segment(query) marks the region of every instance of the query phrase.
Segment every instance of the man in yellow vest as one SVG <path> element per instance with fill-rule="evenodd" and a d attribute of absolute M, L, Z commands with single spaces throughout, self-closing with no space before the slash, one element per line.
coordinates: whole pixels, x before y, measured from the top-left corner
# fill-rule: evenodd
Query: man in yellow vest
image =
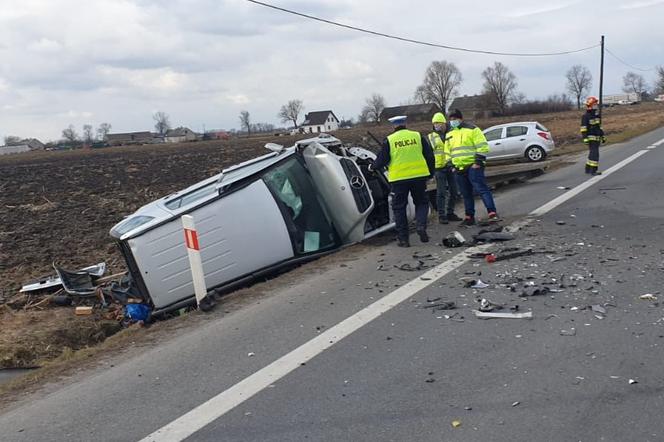
<path fill-rule="evenodd" d="M 474 125 L 464 122 L 462 112 L 456 109 L 449 116 L 450 129 L 446 136 L 446 141 L 449 145 L 453 165 L 456 173 L 457 183 L 463 197 L 465 209 L 465 218 L 461 225 L 470 226 L 475 224 L 474 192 L 479 194 L 487 210 L 489 221 L 497 221 L 498 217 L 494 200 L 484 174 L 486 155 L 489 151 L 489 145 L 482 131 Z"/>
<path fill-rule="evenodd" d="M 454 212 L 457 196 L 457 187 L 454 173 L 452 171 L 451 156 L 449 150 L 449 145 L 445 142 L 446 134 L 448 129 L 446 119 L 443 113 L 439 112 L 432 117 L 433 131 L 428 136 L 428 140 L 433 150 L 435 159 L 436 197 L 436 203 L 439 221 L 440 224 L 447 224 L 451 221 L 463 221 Z"/>
<path fill-rule="evenodd" d="M 426 231 L 429 203 L 426 193 L 426 181 L 433 175 L 434 167 L 434 159 L 433 152 L 426 138 L 418 132 L 406 129 L 406 116 L 399 116 L 388 119 L 394 127 L 394 132 L 387 137 L 374 163 L 369 166 L 370 170 L 377 170 L 387 166 L 388 170 L 388 177 L 393 195 L 392 204 L 397 233 L 398 247 L 410 247 L 407 214 L 408 196 L 409 192 L 416 207 L 416 228 L 421 242 L 428 242 L 429 238 Z"/>

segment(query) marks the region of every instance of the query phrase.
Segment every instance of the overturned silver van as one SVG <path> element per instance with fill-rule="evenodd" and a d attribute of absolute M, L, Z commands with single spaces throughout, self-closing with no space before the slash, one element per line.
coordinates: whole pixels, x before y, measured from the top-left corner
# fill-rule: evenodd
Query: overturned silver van
<path fill-rule="evenodd" d="M 370 172 L 367 167 L 376 156 L 371 151 L 358 147 L 346 147 L 336 138 L 322 134 L 316 138 L 304 140 L 289 148 L 273 144 L 266 145 L 271 153 L 229 168 L 184 190 L 145 205 L 111 229 L 110 234 L 118 242 L 134 285 L 144 299 L 152 303 L 156 313 L 172 310 L 195 302 L 194 290 L 180 216 L 188 214 L 194 217 L 197 228 L 206 283 L 208 290 L 237 285 L 295 263 L 317 257 L 351 243 L 360 241 L 394 227 L 389 186 L 383 172 Z M 414 218 L 412 201 L 408 208 L 408 217 Z"/>

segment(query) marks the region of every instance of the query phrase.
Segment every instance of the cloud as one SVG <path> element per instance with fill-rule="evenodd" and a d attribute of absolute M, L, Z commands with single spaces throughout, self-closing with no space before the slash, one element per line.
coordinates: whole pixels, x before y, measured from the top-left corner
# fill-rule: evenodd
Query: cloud
<path fill-rule="evenodd" d="M 623 4 L 618 8 L 621 9 L 626 10 L 633 9 L 638 9 L 657 5 L 662 4 L 664 4 L 664 0 L 651 0 L 649 1 L 640 1 L 631 3 Z"/>
<path fill-rule="evenodd" d="M 393 106 L 411 98 L 429 63 L 437 59 L 456 63 L 464 75 L 461 93 L 474 94 L 482 88 L 481 71 L 496 60 L 505 63 L 519 77 L 520 90 L 533 98 L 563 92 L 565 71 L 573 64 L 587 65 L 597 77 L 598 50 L 560 57 L 542 58 L 495 57 L 415 45 L 364 34 L 261 7 L 242 0 L 5 0 L 0 11 L 0 130 L 24 136 L 58 138 L 64 126 L 110 122 L 117 131 L 151 129 L 153 108 L 170 113 L 173 123 L 199 129 L 237 127 L 239 110 L 249 110 L 254 121 L 274 122 L 278 108 L 289 99 L 302 98 L 307 110 L 333 109 L 338 116 L 357 116 L 365 98 L 375 92 L 384 95 Z M 443 7 L 421 0 L 404 3 L 367 0 L 360 2 L 349 0 L 274 0 L 274 4 L 347 24 L 421 40 L 494 51 L 545 52 L 591 46 L 598 38 L 586 26 L 589 13 L 606 31 L 608 48 L 634 65 L 647 66 L 664 57 L 664 49 L 651 43 L 662 39 L 658 14 L 642 8 L 659 6 L 662 0 L 630 0 L 625 4 L 610 0 L 602 7 L 572 0 L 554 0 L 541 8 L 526 0 L 514 0 L 508 5 L 487 0 L 465 0 L 463 8 Z M 605 74 L 607 91 L 620 90 L 622 76 L 629 69 L 609 57 Z M 415 10 L 419 13 L 412 26 L 399 25 L 401 17 L 410 17 Z M 468 11 L 481 11 L 468 21 Z M 649 51 L 632 51 L 648 44 Z"/>

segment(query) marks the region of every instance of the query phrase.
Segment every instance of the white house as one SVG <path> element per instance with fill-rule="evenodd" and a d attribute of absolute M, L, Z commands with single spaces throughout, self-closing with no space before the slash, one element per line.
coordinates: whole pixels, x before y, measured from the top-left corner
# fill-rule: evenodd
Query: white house
<path fill-rule="evenodd" d="M 301 125 L 301 127 L 305 133 L 312 133 L 331 132 L 339 129 L 339 120 L 331 110 L 327 110 L 325 111 L 319 111 L 307 113 L 305 116 L 305 120 Z"/>
<path fill-rule="evenodd" d="M 195 141 L 198 139 L 197 134 L 190 129 L 185 127 L 180 127 L 168 130 L 165 135 L 165 142 L 170 143 L 180 143 L 184 142 Z"/>

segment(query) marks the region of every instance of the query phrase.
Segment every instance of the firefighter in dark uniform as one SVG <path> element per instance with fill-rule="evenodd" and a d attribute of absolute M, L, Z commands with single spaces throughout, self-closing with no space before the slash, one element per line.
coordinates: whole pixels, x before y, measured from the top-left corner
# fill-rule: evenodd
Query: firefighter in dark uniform
<path fill-rule="evenodd" d="M 603 131 L 601 127 L 601 118 L 599 112 L 599 101 L 596 97 L 592 96 L 587 98 L 585 103 L 587 111 L 583 116 L 580 129 L 583 141 L 588 146 L 589 150 L 588 158 L 586 163 L 585 170 L 585 174 L 598 175 L 602 173 L 598 171 L 599 165 L 599 150 L 600 144 L 606 142 Z"/>
<path fill-rule="evenodd" d="M 368 169 L 377 170 L 387 166 L 388 170 L 388 177 L 393 195 L 392 205 L 397 233 L 398 247 L 410 247 L 407 215 L 408 195 L 410 194 L 414 202 L 416 215 L 416 228 L 421 242 L 428 242 L 429 238 L 426 230 L 429 207 L 429 201 L 426 195 L 427 180 L 433 175 L 435 168 L 435 161 L 433 151 L 427 139 L 418 132 L 406 129 L 406 116 L 399 116 L 388 119 L 394 127 L 394 132 L 386 137 L 375 161 Z"/>

